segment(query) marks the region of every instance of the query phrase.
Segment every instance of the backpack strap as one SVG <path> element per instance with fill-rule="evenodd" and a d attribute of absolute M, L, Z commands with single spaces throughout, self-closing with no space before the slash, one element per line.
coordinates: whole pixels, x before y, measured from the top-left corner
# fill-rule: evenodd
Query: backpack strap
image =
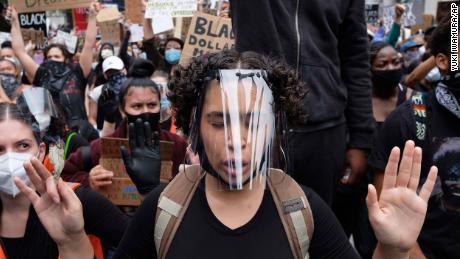
<path fill-rule="evenodd" d="M 295 259 L 308 259 L 309 257 L 308 249 L 313 235 L 314 227 L 314 223 L 311 209 L 305 194 L 299 185 L 291 177 L 280 170 L 276 169 L 270 169 L 267 182 L 271 192 L 288 239 L 291 250 Z"/>
<path fill-rule="evenodd" d="M 171 243 L 184 215 L 204 173 L 199 165 L 194 165 L 182 170 L 181 170 L 162 192 L 159 198 L 156 214 L 154 233 L 155 246 L 157 251 L 157 255 L 159 259 L 163 259 L 165 258 Z"/>
<path fill-rule="evenodd" d="M 416 136 L 418 141 L 424 141 L 426 136 L 427 126 L 427 119 L 426 104 L 427 94 L 422 92 L 416 91 L 415 90 L 411 97 L 411 102 L 415 120 L 415 130 Z"/>

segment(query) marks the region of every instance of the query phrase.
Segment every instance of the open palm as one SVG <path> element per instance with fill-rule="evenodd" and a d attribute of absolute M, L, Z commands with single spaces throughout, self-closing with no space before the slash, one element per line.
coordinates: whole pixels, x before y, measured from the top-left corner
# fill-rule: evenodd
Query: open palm
<path fill-rule="evenodd" d="M 408 141 L 405 146 L 398 174 L 398 166 L 400 154 L 400 150 L 396 146 L 392 151 L 386 169 L 381 193 L 378 200 L 374 186 L 370 185 L 367 199 L 366 199 L 369 212 L 369 218 L 377 238 L 382 244 L 398 248 L 402 250 L 409 250 L 415 245 L 424 221 L 427 209 L 427 203 L 434 185 L 437 174 L 437 167 L 432 167 L 425 183 L 417 195 L 417 190 L 419 183 L 421 167 L 422 150 L 414 145 L 414 141 Z"/>
<path fill-rule="evenodd" d="M 58 245 L 67 242 L 73 238 L 73 235 L 80 235 L 84 230 L 84 224 L 82 210 L 82 206 L 78 198 L 72 190 L 60 178 L 57 185 L 54 178 L 40 162 L 35 158 L 28 162 L 24 163 L 24 167 L 30 180 L 36 188 L 36 191 L 31 188 L 18 178 L 15 178 L 15 182 L 19 189 L 29 198 L 42 224 L 53 239 Z"/>

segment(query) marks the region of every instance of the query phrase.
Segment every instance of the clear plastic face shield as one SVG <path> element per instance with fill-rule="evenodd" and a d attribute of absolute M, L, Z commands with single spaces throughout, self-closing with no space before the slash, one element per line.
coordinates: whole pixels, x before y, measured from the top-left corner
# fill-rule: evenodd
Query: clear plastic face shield
<path fill-rule="evenodd" d="M 223 189 L 232 190 L 241 190 L 245 188 L 251 189 L 256 182 L 265 185 L 266 176 L 270 167 L 272 147 L 275 133 L 275 116 L 273 108 L 274 99 L 272 93 L 265 80 L 265 71 L 256 70 L 233 69 L 235 70 L 219 70 L 216 74 L 217 80 L 208 81 L 204 95 L 200 101 L 195 116 L 198 120 L 191 132 L 192 145 L 199 154 L 202 168 L 208 173 L 219 179 L 222 184 Z"/>
<path fill-rule="evenodd" d="M 21 95 L 18 97 L 17 104 L 20 109 L 25 112 L 30 112 L 34 117 L 37 123 L 42 137 L 46 134 L 46 132 L 50 125 L 52 117 L 58 118 L 58 113 L 50 93 L 47 89 L 40 87 L 33 87 L 23 91 Z"/>

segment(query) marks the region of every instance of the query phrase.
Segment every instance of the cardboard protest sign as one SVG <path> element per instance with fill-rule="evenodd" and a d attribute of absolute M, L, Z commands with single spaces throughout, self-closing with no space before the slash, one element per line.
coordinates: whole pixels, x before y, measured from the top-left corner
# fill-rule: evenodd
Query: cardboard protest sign
<path fill-rule="evenodd" d="M 145 18 L 170 17 L 189 17 L 193 16 L 194 12 L 197 11 L 197 0 L 149 0 L 145 14 Z"/>
<path fill-rule="evenodd" d="M 39 12 L 52 10 L 71 9 L 83 7 L 89 7 L 94 0 L 9 0 L 9 4 L 15 7 L 18 13 L 24 13 Z"/>
<path fill-rule="evenodd" d="M 128 21 L 132 23 L 136 23 L 141 24 L 143 21 L 144 17 L 144 13 L 142 9 L 142 0 L 125 0 L 125 19 Z"/>
<path fill-rule="evenodd" d="M 101 138 L 101 154 L 100 165 L 105 169 L 113 172 L 114 176 L 112 180 L 112 185 L 102 188 L 101 192 L 116 205 L 131 206 L 138 206 L 140 203 L 139 194 L 134 184 L 129 177 L 124 166 L 120 151 L 121 146 L 129 147 L 128 139 L 114 138 Z M 165 182 L 169 182 L 172 177 L 172 168 L 173 162 L 172 162 L 174 142 L 160 141 L 160 148 L 161 166 L 160 181 Z"/>
<path fill-rule="evenodd" d="M 111 21 L 103 22 L 99 24 L 101 38 L 103 42 L 109 42 L 113 44 L 115 46 L 119 46 L 121 43 L 121 38 L 120 40 L 121 35 L 120 26 L 118 22 L 118 20 L 113 20 Z"/>
<path fill-rule="evenodd" d="M 120 19 L 121 15 L 121 14 L 117 8 L 115 7 L 111 7 L 109 8 L 105 8 L 99 11 L 99 12 L 96 18 L 98 23 L 106 22 L 109 21 L 116 20 Z"/>
<path fill-rule="evenodd" d="M 43 31 L 40 31 L 32 29 L 21 29 L 21 31 L 24 43 L 26 44 L 30 41 L 38 47 L 46 45 L 46 39 L 44 35 Z"/>
<path fill-rule="evenodd" d="M 191 23 L 185 43 L 180 63 L 185 65 L 191 57 L 199 56 L 205 53 L 211 52 L 215 52 L 234 48 L 234 39 L 235 39 L 231 23 L 231 19 L 214 16 L 199 12 L 197 12 L 193 18 Z"/>
<path fill-rule="evenodd" d="M 105 8 L 100 11 L 97 16 L 97 21 L 99 25 L 101 38 L 105 42 L 109 42 L 116 46 L 120 45 L 121 41 L 121 34 L 119 22 L 121 15 L 117 8 L 109 7 L 111 8 Z"/>
<path fill-rule="evenodd" d="M 409 29 L 411 30 L 411 35 L 416 33 L 418 30 L 422 30 L 425 31 L 428 27 L 432 25 L 434 21 L 434 17 L 433 15 L 425 14 L 421 16 L 423 21 L 421 24 L 417 24 L 413 26 Z"/>
<path fill-rule="evenodd" d="M 69 33 L 64 32 L 59 30 L 57 33 L 56 37 L 54 38 L 55 42 L 65 45 L 70 53 L 75 54 L 78 44 L 78 37 L 73 35 Z"/>

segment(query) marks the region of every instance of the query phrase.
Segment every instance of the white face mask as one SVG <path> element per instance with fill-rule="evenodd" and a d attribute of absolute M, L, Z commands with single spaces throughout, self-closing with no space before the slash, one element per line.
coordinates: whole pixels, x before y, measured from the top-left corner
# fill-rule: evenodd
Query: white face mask
<path fill-rule="evenodd" d="M 25 169 L 23 165 L 25 161 L 29 160 L 34 156 L 29 153 L 24 153 L 8 152 L 5 154 L 0 156 L 0 191 L 9 195 L 15 198 L 20 192 L 20 191 L 15 184 L 12 177 L 18 177 L 27 184 L 29 184 L 29 179 L 26 173 Z"/>
<path fill-rule="evenodd" d="M 101 52 L 101 56 L 104 60 L 105 59 L 109 57 L 114 55 L 114 52 L 110 49 L 103 49 Z"/>

